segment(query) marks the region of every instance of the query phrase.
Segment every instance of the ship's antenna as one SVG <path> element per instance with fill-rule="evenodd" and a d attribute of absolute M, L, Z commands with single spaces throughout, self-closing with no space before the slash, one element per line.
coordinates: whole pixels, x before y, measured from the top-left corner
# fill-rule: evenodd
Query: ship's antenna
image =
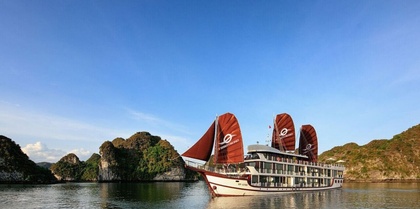
<path fill-rule="evenodd" d="M 267 145 L 268 147 L 268 143 L 269 145 L 272 140 L 270 139 L 270 135 L 271 125 L 268 125 L 267 140 L 266 138 Z"/>

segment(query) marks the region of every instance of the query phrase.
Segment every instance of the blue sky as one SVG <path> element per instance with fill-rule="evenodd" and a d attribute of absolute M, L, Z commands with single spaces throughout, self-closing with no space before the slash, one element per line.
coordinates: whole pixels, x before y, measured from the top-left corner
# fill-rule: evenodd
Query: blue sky
<path fill-rule="evenodd" d="M 168 140 L 181 153 L 202 136 L 216 116 L 228 112 L 234 113 L 239 120 L 245 144 L 266 143 L 274 115 L 285 112 L 291 115 L 297 128 L 304 124 L 312 124 L 317 130 L 321 152 L 351 142 L 363 145 L 374 139 L 388 139 L 420 122 L 420 1 L 47 1 L 0 1 L 0 133 L 16 141 L 34 161 L 57 161 L 68 152 L 74 152 L 84 161 L 105 141 L 120 137 L 127 138 L 139 131 L 147 131 Z"/>

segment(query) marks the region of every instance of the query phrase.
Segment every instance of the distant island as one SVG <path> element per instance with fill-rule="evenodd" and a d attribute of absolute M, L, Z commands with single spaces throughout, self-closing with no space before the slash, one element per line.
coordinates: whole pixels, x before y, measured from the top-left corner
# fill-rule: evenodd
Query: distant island
<path fill-rule="evenodd" d="M 105 141 L 99 148 L 100 154 L 95 153 L 86 161 L 82 161 L 74 154 L 68 154 L 55 163 L 44 162 L 36 164 L 32 161 L 28 157 L 14 141 L 0 134 L 0 183 L 50 183 L 72 181 L 80 182 L 87 181 L 101 182 L 126 181 L 130 182 L 153 181 L 190 181 L 199 179 L 197 173 L 184 169 L 185 163 L 173 146 L 166 140 L 162 139 L 158 136 L 154 136 L 147 132 L 137 132 L 127 139 L 117 138 L 112 141 Z M 342 146 L 335 147 L 321 154 L 318 159 L 321 162 L 332 163 L 342 159 L 346 169 L 344 174 L 346 182 L 420 182 L 420 127 L 420 123 L 389 139 L 374 140 L 365 145 L 360 146 L 355 143 L 349 143 Z"/>
<path fill-rule="evenodd" d="M 319 161 L 329 162 L 333 162 L 337 160 L 343 160 L 346 167 L 344 175 L 346 182 L 354 181 L 355 182 L 420 182 L 420 124 L 410 128 L 402 133 L 396 135 L 390 140 L 385 139 L 377 140 L 373 140 L 364 146 L 360 146 L 355 143 L 349 143 L 342 146 L 335 147 L 323 153 L 319 156 Z"/>
<path fill-rule="evenodd" d="M 45 162 L 37 164 L 30 160 L 27 155 L 22 152 L 20 146 L 10 139 L 4 136 L 0 136 L 1 143 L 0 152 L 0 183 L 48 183 L 64 181 L 74 181 L 78 182 L 91 181 L 105 182 L 122 181 L 128 181 L 132 182 L 143 181 L 192 181 L 198 179 L 198 174 L 185 169 L 183 160 L 170 143 L 166 140 L 161 139 L 159 136 L 154 136 L 147 132 L 138 132 L 127 139 L 117 138 L 112 141 L 105 141 L 99 148 L 100 154 L 95 153 L 85 162 L 80 160 L 76 155 L 71 153 L 63 157 L 57 162 L 52 164 Z"/>
<path fill-rule="evenodd" d="M 56 182 L 56 179 L 53 175 L 49 169 L 44 168 L 37 165 L 32 161 L 29 158 L 26 154 L 22 152 L 20 146 L 10 139 L 0 134 L 0 183 L 52 183 Z"/>

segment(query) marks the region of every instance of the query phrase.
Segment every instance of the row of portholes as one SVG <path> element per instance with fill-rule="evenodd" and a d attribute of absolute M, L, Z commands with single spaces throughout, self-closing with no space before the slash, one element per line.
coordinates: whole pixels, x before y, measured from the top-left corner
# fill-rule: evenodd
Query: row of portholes
<path fill-rule="evenodd" d="M 334 179 L 335 183 L 339 183 L 342 184 L 343 182 L 343 180 L 341 179 L 335 179 L 335 181 Z"/>

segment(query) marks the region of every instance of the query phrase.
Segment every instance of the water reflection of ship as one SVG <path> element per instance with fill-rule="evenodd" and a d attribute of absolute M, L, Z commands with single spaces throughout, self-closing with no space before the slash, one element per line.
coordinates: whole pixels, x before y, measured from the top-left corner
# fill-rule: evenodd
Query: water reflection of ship
<path fill-rule="evenodd" d="M 276 195 L 258 196 L 229 197 L 219 197 L 211 199 L 208 204 L 207 209 L 226 208 L 293 208 L 339 208 L 342 203 L 340 202 L 342 191 L 340 190 L 327 190 L 323 191 L 306 192 L 296 193 L 292 193 Z"/>

